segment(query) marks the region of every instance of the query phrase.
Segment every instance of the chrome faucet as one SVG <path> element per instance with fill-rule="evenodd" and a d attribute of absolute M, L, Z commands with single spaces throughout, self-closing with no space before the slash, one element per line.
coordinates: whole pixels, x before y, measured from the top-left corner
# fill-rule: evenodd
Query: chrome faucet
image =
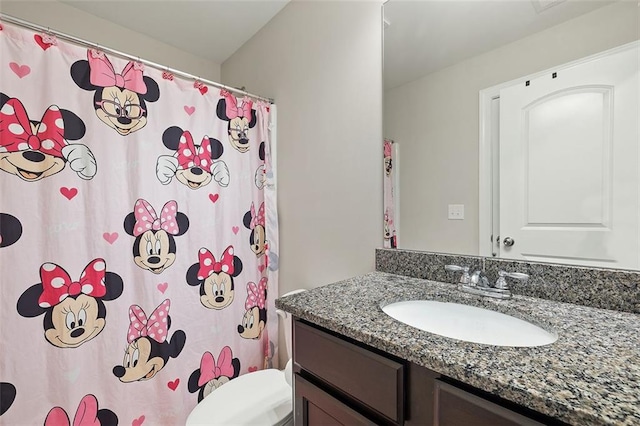
<path fill-rule="evenodd" d="M 485 273 L 480 270 L 475 271 L 473 274 L 469 275 L 469 267 L 462 267 L 455 265 L 446 265 L 444 270 L 455 272 L 462 270 L 463 274 L 459 282 L 459 290 L 472 294 L 501 299 L 507 299 L 512 297 L 512 294 L 508 287 L 506 276 L 517 280 L 526 281 L 529 277 L 527 274 L 515 272 L 508 272 L 500 270 L 498 274 L 499 276 L 494 287 L 491 285 Z"/>
<path fill-rule="evenodd" d="M 485 288 L 491 288 L 491 286 L 488 279 L 483 271 L 477 270 L 472 274 L 470 282 L 471 285 L 474 286 Z"/>
<path fill-rule="evenodd" d="M 457 272 L 461 271 L 462 273 L 461 277 L 459 281 L 460 284 L 469 284 L 471 280 L 471 276 L 469 274 L 470 267 L 463 267 L 455 265 L 445 265 L 445 270 L 452 272 Z"/>

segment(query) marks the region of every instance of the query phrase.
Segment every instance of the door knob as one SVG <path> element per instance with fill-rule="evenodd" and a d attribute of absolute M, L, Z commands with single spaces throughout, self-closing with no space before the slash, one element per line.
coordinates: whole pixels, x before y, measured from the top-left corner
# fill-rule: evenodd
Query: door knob
<path fill-rule="evenodd" d="M 514 245 L 515 241 L 510 237 L 506 237 L 503 242 L 504 245 L 508 247 L 510 247 Z"/>

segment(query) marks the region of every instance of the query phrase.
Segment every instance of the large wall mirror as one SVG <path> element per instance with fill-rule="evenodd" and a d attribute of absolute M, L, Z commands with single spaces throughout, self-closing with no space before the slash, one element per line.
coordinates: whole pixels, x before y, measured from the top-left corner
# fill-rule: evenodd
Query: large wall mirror
<path fill-rule="evenodd" d="M 599 1 L 586 0 L 422 1 L 388 0 L 384 5 L 384 137 L 394 142 L 392 168 L 397 247 L 407 249 L 627 269 L 640 269 L 640 117 L 639 39 L 640 9 L 637 0 Z"/>

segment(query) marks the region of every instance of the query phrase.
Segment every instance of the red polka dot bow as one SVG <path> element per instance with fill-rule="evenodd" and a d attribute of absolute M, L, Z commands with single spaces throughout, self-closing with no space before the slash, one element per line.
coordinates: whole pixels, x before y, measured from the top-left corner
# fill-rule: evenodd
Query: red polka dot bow
<path fill-rule="evenodd" d="M 105 277 L 106 273 L 106 265 L 104 259 L 99 258 L 93 260 L 87 265 L 83 271 L 79 281 L 72 281 L 68 273 L 61 267 L 53 263 L 45 263 L 40 268 L 40 275 L 42 282 L 43 292 L 39 298 L 39 306 L 43 308 L 51 307 L 60 303 L 70 296 L 75 296 L 85 294 L 97 298 L 103 297 L 106 293 Z"/>
<path fill-rule="evenodd" d="M 250 229 L 254 229 L 257 225 L 262 225 L 264 228 L 265 224 L 265 209 L 264 202 L 260 205 L 257 216 L 255 210 L 255 208 L 253 202 L 252 202 L 250 210 L 251 214 L 251 216 Z"/>
<path fill-rule="evenodd" d="M 234 369 L 232 363 L 232 352 L 229 346 L 226 346 L 221 350 L 217 364 L 213 356 L 210 352 L 205 352 L 202 357 L 200 367 L 200 377 L 198 381 L 198 386 L 201 387 L 212 380 L 224 376 L 230 378 L 232 378 L 234 374 Z"/>
<path fill-rule="evenodd" d="M 234 251 L 233 246 L 229 246 L 224 252 L 219 262 L 218 263 L 211 252 L 205 248 L 201 248 L 199 252 L 199 268 L 197 277 L 199 280 L 203 280 L 210 276 L 213 273 L 217 273 L 224 272 L 232 276 L 234 272 L 234 265 L 233 261 L 234 255 Z"/>
<path fill-rule="evenodd" d="M 233 119 L 237 117 L 245 117 L 250 120 L 251 118 L 251 113 L 253 102 L 247 97 L 243 98 L 241 103 L 239 106 L 236 97 L 229 92 L 224 90 L 222 90 L 220 94 L 226 99 L 226 114 L 229 120 Z"/>
<path fill-rule="evenodd" d="M 247 285 L 247 298 L 245 302 L 245 309 L 247 310 L 251 309 L 256 306 L 260 309 L 264 309 L 266 301 L 267 279 L 266 277 L 262 277 L 257 285 L 251 281 Z"/>
<path fill-rule="evenodd" d="M 187 131 L 185 131 L 180 139 L 179 146 L 177 152 L 177 157 L 180 169 L 188 169 L 194 167 L 198 167 L 209 172 L 212 164 L 211 153 L 211 144 L 207 135 L 203 138 L 200 146 L 195 146 L 191 133 Z"/>
<path fill-rule="evenodd" d="M 177 210 L 177 202 L 173 200 L 167 202 L 163 207 L 159 218 L 152 206 L 145 199 L 138 199 L 135 204 L 134 209 L 134 216 L 136 220 L 133 231 L 133 235 L 137 237 L 147 231 L 152 230 L 156 231 L 163 230 L 172 235 L 177 235 L 180 231 L 176 220 Z"/>
<path fill-rule="evenodd" d="M 17 152 L 31 149 L 60 158 L 64 158 L 61 150 L 66 144 L 64 137 L 64 121 L 61 113 L 57 106 L 53 105 L 46 110 L 39 124 L 33 128 L 23 105 L 17 98 L 11 98 L 0 108 L 0 152 Z"/>
<path fill-rule="evenodd" d="M 165 299 L 152 313 L 148 318 L 140 306 L 136 305 L 132 305 L 129 310 L 130 324 L 128 331 L 127 338 L 129 344 L 138 338 L 147 336 L 159 343 L 163 343 L 167 339 L 168 325 L 168 317 L 170 306 L 170 299 Z"/>

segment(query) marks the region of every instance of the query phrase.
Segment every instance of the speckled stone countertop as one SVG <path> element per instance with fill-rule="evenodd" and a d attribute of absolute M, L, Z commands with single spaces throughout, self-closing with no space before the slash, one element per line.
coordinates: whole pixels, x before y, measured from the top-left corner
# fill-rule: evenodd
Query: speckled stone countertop
<path fill-rule="evenodd" d="M 621 425 L 640 425 L 640 315 L 593 308 L 521 296 L 508 300 L 488 299 L 460 292 L 455 285 L 378 272 L 368 274 L 276 300 L 276 306 L 300 318 L 368 345 L 542 413 L 574 425 L 610 424 Z M 432 300 L 461 303 L 490 309 L 529 321 L 558 334 L 558 340 L 550 345 L 538 347 L 502 347 L 470 343 L 435 335 L 404 324 L 388 316 L 381 310 L 381 306 L 401 300 Z"/>

